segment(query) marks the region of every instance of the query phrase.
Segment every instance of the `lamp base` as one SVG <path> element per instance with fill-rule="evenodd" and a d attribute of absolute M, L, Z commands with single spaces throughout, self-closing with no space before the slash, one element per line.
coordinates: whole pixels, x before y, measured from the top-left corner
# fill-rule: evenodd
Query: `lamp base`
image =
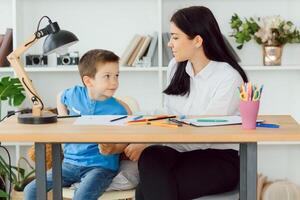
<path fill-rule="evenodd" d="M 33 116 L 32 113 L 20 114 L 18 116 L 18 122 L 24 124 L 41 124 L 56 123 L 57 121 L 57 115 L 52 113 L 44 112 L 43 111 L 41 116 Z"/>

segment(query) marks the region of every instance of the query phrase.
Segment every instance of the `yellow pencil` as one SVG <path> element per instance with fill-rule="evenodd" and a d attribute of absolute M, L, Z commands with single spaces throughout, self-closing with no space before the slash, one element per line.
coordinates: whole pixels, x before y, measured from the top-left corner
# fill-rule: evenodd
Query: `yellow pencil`
<path fill-rule="evenodd" d="M 146 125 L 150 123 L 146 121 L 145 121 L 141 122 L 127 122 L 128 125 Z"/>
<path fill-rule="evenodd" d="M 163 127 L 172 128 L 178 128 L 178 125 L 174 124 L 160 123 L 155 123 L 151 122 L 151 125 Z"/>

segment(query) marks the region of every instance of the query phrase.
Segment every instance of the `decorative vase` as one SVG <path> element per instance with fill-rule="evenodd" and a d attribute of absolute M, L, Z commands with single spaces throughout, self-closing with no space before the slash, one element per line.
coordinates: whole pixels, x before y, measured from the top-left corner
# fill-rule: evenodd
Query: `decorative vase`
<path fill-rule="evenodd" d="M 11 200 L 24 200 L 24 193 L 25 192 L 21 191 L 12 190 L 12 193 Z M 47 194 L 47 199 L 53 199 L 53 196 L 52 191 L 49 191 Z"/>
<path fill-rule="evenodd" d="M 281 60 L 283 48 L 282 44 L 281 46 L 275 46 L 263 45 L 263 64 L 266 66 L 277 66 L 281 65 Z"/>
<path fill-rule="evenodd" d="M 11 200 L 23 200 L 24 199 L 24 195 L 23 191 L 18 191 L 14 190 L 13 189 L 12 194 Z"/>

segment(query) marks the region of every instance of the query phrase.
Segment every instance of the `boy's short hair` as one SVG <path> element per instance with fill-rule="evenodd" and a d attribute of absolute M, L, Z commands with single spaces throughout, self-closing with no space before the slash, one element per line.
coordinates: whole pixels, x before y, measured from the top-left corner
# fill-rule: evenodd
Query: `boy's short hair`
<path fill-rule="evenodd" d="M 85 53 L 80 59 L 78 67 L 81 78 L 82 80 L 83 76 L 87 76 L 93 78 L 94 78 L 97 71 L 97 65 L 100 64 L 104 64 L 112 62 L 119 62 L 119 58 L 117 55 L 110 51 L 101 49 L 94 49 Z"/>

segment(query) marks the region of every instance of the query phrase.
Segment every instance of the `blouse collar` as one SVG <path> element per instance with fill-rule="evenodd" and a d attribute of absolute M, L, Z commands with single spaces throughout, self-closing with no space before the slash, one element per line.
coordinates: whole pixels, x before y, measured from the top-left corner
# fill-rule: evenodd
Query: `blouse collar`
<path fill-rule="evenodd" d="M 195 76 L 194 73 L 193 67 L 191 62 L 189 61 L 188 60 L 186 67 L 186 71 L 188 75 L 192 78 L 201 78 L 205 79 L 209 78 L 209 77 L 214 71 L 215 65 L 215 61 L 209 61 L 209 63 Z"/>

